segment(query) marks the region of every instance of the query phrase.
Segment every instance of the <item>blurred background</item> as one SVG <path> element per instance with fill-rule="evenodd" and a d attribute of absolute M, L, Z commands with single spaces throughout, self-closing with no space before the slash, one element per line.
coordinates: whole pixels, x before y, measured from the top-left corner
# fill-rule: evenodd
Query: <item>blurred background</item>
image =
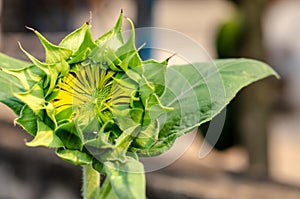
<path fill-rule="evenodd" d="M 41 32 L 54 43 L 58 43 L 67 33 L 81 26 L 89 17 L 89 11 L 93 12 L 92 31 L 95 38 L 113 27 L 121 9 L 124 9 L 125 16 L 132 18 L 137 27 L 152 26 L 173 29 L 190 37 L 203 46 L 212 58 L 247 57 L 262 60 L 270 64 L 282 76 L 280 81 L 271 78 L 255 83 L 242 91 L 227 109 L 227 116 L 222 134 L 213 151 L 203 159 L 199 159 L 199 150 L 206 131 L 205 125 L 200 128 L 196 138 L 190 148 L 176 161 L 168 167 L 147 174 L 147 195 L 151 198 L 244 199 L 262 198 L 267 199 L 300 198 L 300 110 L 300 94 L 299 90 L 300 62 L 300 1 L 293 0 L 126 0 L 0 0 L 1 14 L 0 48 L 2 52 L 21 59 L 27 59 L 19 49 L 17 41 L 21 42 L 24 48 L 40 59 L 44 59 L 42 47 L 33 33 L 25 28 L 25 26 L 33 27 Z M 81 169 L 64 162 L 56 157 L 53 151 L 42 148 L 27 148 L 24 141 L 32 139 L 22 130 L 13 124 L 15 115 L 2 104 L 0 106 L 0 199 L 80 199 Z M 146 51 L 142 56 L 146 57 L 151 55 Z"/>

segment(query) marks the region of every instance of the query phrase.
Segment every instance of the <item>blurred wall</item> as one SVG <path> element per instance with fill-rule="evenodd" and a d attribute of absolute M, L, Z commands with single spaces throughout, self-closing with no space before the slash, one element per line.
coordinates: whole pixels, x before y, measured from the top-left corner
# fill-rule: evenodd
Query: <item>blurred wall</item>
<path fill-rule="evenodd" d="M 3 10 L 2 12 L 3 8 L 3 0 L 0 0 L 0 50 L 2 46 L 2 35 L 3 27 L 2 29 L 3 23 Z"/>

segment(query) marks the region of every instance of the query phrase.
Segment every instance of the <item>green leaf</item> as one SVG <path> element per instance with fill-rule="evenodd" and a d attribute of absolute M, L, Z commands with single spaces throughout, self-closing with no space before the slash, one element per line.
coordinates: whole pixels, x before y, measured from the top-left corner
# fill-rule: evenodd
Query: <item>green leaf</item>
<path fill-rule="evenodd" d="M 82 152 L 78 150 L 73 150 L 61 148 L 60 148 L 58 149 L 57 149 L 56 153 L 58 156 L 59 157 L 66 161 L 76 165 L 87 165 L 92 163 L 92 157 L 86 153 Z"/>
<path fill-rule="evenodd" d="M 141 154 L 156 155 L 162 153 L 174 144 L 175 139 L 185 133 L 189 132 L 201 124 L 210 120 L 218 114 L 235 96 L 239 90 L 251 83 L 271 75 L 278 77 L 277 73 L 266 64 L 258 61 L 247 59 L 229 59 L 227 60 L 218 60 L 213 63 L 198 63 L 186 65 L 180 65 L 172 66 L 167 68 L 167 74 L 166 91 L 160 99 L 162 104 L 165 106 L 174 108 L 174 110 L 168 112 L 166 121 L 162 124 L 162 128 L 159 134 L 159 141 L 152 147 L 151 151 L 140 151 Z"/>
<path fill-rule="evenodd" d="M 144 169 L 143 164 L 131 157 L 127 157 L 126 162 L 122 163 L 118 161 L 110 161 L 104 163 L 103 171 L 106 173 L 111 185 L 114 192 L 118 197 L 120 199 L 146 199 L 145 192 L 145 182 Z"/>
<path fill-rule="evenodd" d="M 51 148 L 57 148 L 62 147 L 64 146 L 60 139 L 56 136 L 54 132 L 51 128 L 41 121 L 38 120 L 37 122 L 37 126 L 38 130 L 36 135 L 33 140 L 25 144 L 28 146 L 33 147 L 39 146 L 43 146 Z"/>
<path fill-rule="evenodd" d="M 32 65 L 32 63 L 20 60 L 9 56 L 2 53 L 0 53 L 0 68 L 5 69 L 9 69 L 18 70 L 26 68 Z"/>
<path fill-rule="evenodd" d="M 20 114 L 21 110 L 24 105 L 24 103 L 13 95 L 12 88 L 21 90 L 24 87 L 17 81 L 19 80 L 15 77 L 3 72 L 4 71 L 0 71 L 0 83 L 1 87 L 0 92 L 0 102 L 4 103 L 5 104 L 9 107 L 18 115 Z"/>

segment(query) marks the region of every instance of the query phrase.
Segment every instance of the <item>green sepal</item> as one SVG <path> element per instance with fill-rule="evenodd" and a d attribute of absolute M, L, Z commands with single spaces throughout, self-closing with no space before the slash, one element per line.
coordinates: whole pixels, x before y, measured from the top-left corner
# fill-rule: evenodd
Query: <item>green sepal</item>
<path fill-rule="evenodd" d="M 135 68 L 125 71 L 126 75 L 133 81 L 137 83 L 139 83 L 141 78 L 142 78 L 143 68 L 143 67 L 141 64 L 140 66 L 136 66 Z"/>
<path fill-rule="evenodd" d="M 56 150 L 56 152 L 57 156 L 61 158 L 66 161 L 76 165 L 85 165 L 92 164 L 92 157 L 86 153 L 78 150 L 73 150 L 61 148 L 60 148 Z"/>
<path fill-rule="evenodd" d="M 155 92 L 155 87 L 153 83 L 148 81 L 144 76 L 143 78 L 141 78 L 139 83 L 139 85 L 140 83 L 138 92 L 140 93 L 140 98 L 142 102 L 144 107 L 147 105 L 147 101 L 150 95 Z"/>
<path fill-rule="evenodd" d="M 172 147 L 177 137 L 179 137 L 179 135 L 177 134 L 172 134 L 168 136 L 160 138 L 149 148 L 144 148 L 136 147 L 134 146 L 130 147 L 130 151 L 139 155 L 139 157 L 150 157 L 157 156 L 162 154 L 168 150 Z"/>
<path fill-rule="evenodd" d="M 82 140 L 81 139 L 79 134 L 78 136 L 78 131 L 73 121 L 72 122 L 68 122 L 61 125 L 57 128 L 55 132 L 56 134 L 60 139 L 63 143 L 66 148 L 71 149 L 82 150 L 83 146 Z"/>
<path fill-rule="evenodd" d="M 43 90 L 40 84 L 41 83 L 36 83 L 30 90 L 23 92 L 13 93 L 14 96 L 26 104 L 37 114 L 41 111 L 40 110 L 44 109 L 45 102 Z"/>
<path fill-rule="evenodd" d="M 135 125 L 123 131 L 121 135 L 115 140 L 115 143 L 111 143 L 109 139 L 109 132 L 99 132 L 99 134 L 97 138 L 93 140 L 91 140 L 85 143 L 85 146 L 92 156 L 101 162 L 110 161 L 117 161 L 124 162 L 126 159 L 126 154 L 127 150 L 131 143 L 133 139 L 137 136 L 140 129 L 140 125 Z"/>
<path fill-rule="evenodd" d="M 0 102 L 2 102 L 12 109 L 19 117 L 22 108 L 24 107 L 24 102 L 14 96 L 14 93 L 19 92 L 23 92 L 28 90 L 38 82 L 42 80 L 44 73 L 40 70 L 30 63 L 16 59 L 0 53 L 0 62 L 1 60 L 0 69 L 0 83 L 1 87 L 0 94 Z"/>
<path fill-rule="evenodd" d="M 35 113 L 26 105 L 24 105 L 20 113 L 20 116 L 14 121 L 17 123 L 30 134 L 33 136 L 35 136 L 37 132 L 38 127 L 37 126 L 37 117 Z"/>
<path fill-rule="evenodd" d="M 56 68 L 58 69 L 59 73 L 59 77 L 63 77 L 69 72 L 70 68 L 70 67 L 67 61 L 63 59 L 61 59 L 61 62 L 56 64 L 55 67 Z"/>
<path fill-rule="evenodd" d="M 104 70 L 108 70 L 109 69 L 113 71 L 121 71 L 123 70 L 119 67 L 118 66 L 121 61 L 116 55 L 112 47 L 107 44 L 103 44 L 103 45 L 95 47 L 92 52 L 88 55 L 88 59 L 83 63 L 85 65 L 90 63 L 93 64 L 97 64 L 97 66 Z"/>
<path fill-rule="evenodd" d="M 121 130 L 125 130 L 133 126 L 138 124 L 135 120 L 137 119 L 135 118 L 131 118 L 127 116 L 131 116 L 131 110 L 128 106 L 124 106 L 124 108 L 119 108 L 122 106 L 118 106 L 118 109 L 113 109 L 112 112 L 116 120 L 116 124 L 118 125 Z"/>
<path fill-rule="evenodd" d="M 64 48 L 69 49 L 73 52 L 72 55 L 72 59 L 76 58 L 81 52 L 86 50 L 88 48 L 92 49 L 97 46 L 95 42 L 93 41 L 90 29 L 90 26 L 88 22 L 86 23 L 85 23 L 79 28 L 68 35 L 60 42 L 59 46 Z"/>
<path fill-rule="evenodd" d="M 66 62 L 71 65 L 71 64 L 75 64 L 74 65 L 81 62 L 85 61 L 88 56 L 93 51 L 89 48 L 87 48 L 74 57 L 72 57 Z"/>
<path fill-rule="evenodd" d="M 46 97 L 51 94 L 51 93 L 55 87 L 58 77 L 65 74 L 69 71 L 70 66 L 69 65 L 65 60 L 67 58 L 64 58 L 62 54 L 61 57 L 60 55 L 59 62 L 57 57 L 54 59 L 57 59 L 56 62 L 52 63 L 44 63 L 40 61 L 33 56 L 24 49 L 22 48 L 21 44 L 19 44 L 20 48 L 35 65 L 35 66 L 41 70 L 47 75 L 43 83 L 44 84 L 43 86 L 45 89 L 45 95 Z M 58 54 L 55 56 L 59 56 Z"/>
<path fill-rule="evenodd" d="M 154 90 L 157 95 L 160 96 L 163 94 L 165 87 L 166 70 L 167 66 L 166 63 L 160 63 L 154 60 L 148 60 L 144 62 L 143 63 L 143 67 L 144 71 L 143 72 L 143 76 L 149 81 L 147 82 L 151 82 L 154 84 L 155 90 Z"/>
<path fill-rule="evenodd" d="M 68 59 L 68 63 L 71 64 L 75 64 L 84 61 L 87 57 L 87 56 L 92 50 L 93 49 L 97 47 L 97 46 L 93 39 L 91 35 L 90 26 L 88 22 L 83 24 L 80 28 L 74 31 L 64 38 L 59 45 L 59 46 L 67 48 L 72 50 L 72 56 Z"/>
<path fill-rule="evenodd" d="M 145 112 L 143 120 L 143 126 L 147 126 L 158 119 L 161 115 L 165 114 L 170 111 L 174 110 L 174 108 L 172 107 L 166 107 L 162 105 L 157 95 L 156 94 L 152 94 L 146 99 Z"/>
<path fill-rule="evenodd" d="M 44 63 L 40 61 L 25 50 L 19 42 L 19 46 L 22 51 L 30 60 L 34 65 L 40 69 L 45 72 L 45 74 L 49 75 L 50 74 L 49 69 L 50 64 Z"/>
<path fill-rule="evenodd" d="M 159 128 L 159 122 L 156 120 L 154 120 L 147 126 L 141 130 L 137 137 L 134 140 L 131 146 L 134 148 L 145 149 L 151 148 L 158 140 Z"/>
<path fill-rule="evenodd" d="M 51 43 L 41 34 L 37 31 L 31 28 L 28 29 L 30 29 L 37 35 L 45 50 L 46 54 L 46 63 L 50 64 L 54 64 L 60 62 L 62 58 L 66 60 L 72 55 L 72 50 L 65 48 L 64 47 L 55 45 Z"/>
<path fill-rule="evenodd" d="M 37 68 L 33 65 L 31 65 L 26 68 L 20 69 L 2 69 L 3 72 L 18 79 L 14 83 L 12 78 L 7 80 L 14 86 L 14 90 L 17 90 L 16 87 L 20 90 L 25 89 L 25 90 L 29 90 L 32 86 L 38 82 L 43 81 L 44 74 L 41 70 Z"/>
<path fill-rule="evenodd" d="M 124 45 L 117 49 L 116 53 L 118 57 L 122 60 L 126 60 L 121 65 L 124 71 L 126 71 L 128 67 L 129 68 L 134 68 L 141 65 L 142 63 L 142 61 L 139 55 L 135 45 L 135 36 L 134 25 L 132 21 L 128 18 L 126 18 L 129 22 L 131 26 L 131 33 L 128 39 Z"/>
<path fill-rule="evenodd" d="M 55 110 L 54 106 L 50 103 L 49 102 L 45 102 L 45 104 L 44 108 L 46 111 L 46 113 L 49 118 L 54 125 L 52 129 L 55 129 L 57 126 L 57 122 L 55 116 Z"/>
<path fill-rule="evenodd" d="M 55 115 L 56 120 L 59 126 L 61 124 L 69 121 L 71 117 L 73 111 L 73 107 L 70 107 L 66 109 Z"/>
<path fill-rule="evenodd" d="M 134 108 L 134 107 L 130 109 L 129 112 L 131 119 L 136 123 L 140 123 L 138 124 L 142 123 L 143 118 L 144 114 L 144 110 L 141 108 Z"/>
<path fill-rule="evenodd" d="M 50 95 L 54 88 L 55 88 L 56 84 L 59 74 L 59 72 L 56 67 L 50 67 L 48 68 L 49 72 L 49 76 L 48 74 L 46 81 L 44 83 L 45 91 L 46 89 L 45 96 L 46 96 Z"/>
<path fill-rule="evenodd" d="M 116 47 L 113 49 L 116 49 L 124 43 L 123 39 L 122 30 L 123 16 L 123 12 L 121 12 L 117 21 L 113 29 L 112 29 L 98 38 L 95 42 L 98 45 L 102 45 L 102 44 L 107 42 L 110 41 L 113 46 L 111 47 Z"/>
<path fill-rule="evenodd" d="M 19 100 L 19 99 L 15 97 L 10 97 L 12 98 L 0 99 L 0 103 L 1 102 L 9 107 L 16 115 L 20 115 L 20 113 L 24 105 L 24 103 Z"/>
<path fill-rule="evenodd" d="M 39 146 L 43 146 L 51 148 L 57 148 L 62 147 L 64 146 L 61 140 L 57 136 L 52 129 L 43 122 L 38 120 L 37 121 L 37 131 L 36 135 L 32 141 L 26 143 L 27 146 L 34 147 Z"/>

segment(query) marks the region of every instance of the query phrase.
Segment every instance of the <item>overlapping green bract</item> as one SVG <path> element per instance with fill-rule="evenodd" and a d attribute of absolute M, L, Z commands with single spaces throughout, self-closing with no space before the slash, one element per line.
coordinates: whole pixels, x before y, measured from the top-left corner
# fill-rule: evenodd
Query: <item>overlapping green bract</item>
<path fill-rule="evenodd" d="M 167 60 L 161 63 L 154 60 L 141 61 L 134 43 L 134 28 L 132 22 L 128 19 L 132 26 L 132 31 L 128 40 L 124 41 L 122 34 L 122 22 L 123 18 L 121 14 L 114 28 L 96 40 L 91 39 L 90 25 L 86 23 L 62 40 L 59 45 L 55 45 L 46 40 L 39 32 L 33 30 L 40 40 L 45 49 L 46 55 L 45 62 L 41 62 L 31 55 L 21 47 L 33 64 L 25 62 L 0 54 L 0 83 L 2 87 L 0 91 L 0 100 L 12 109 L 18 116 L 16 122 L 35 138 L 26 145 L 31 146 L 44 146 L 57 149 L 56 152 L 59 157 L 74 164 L 81 165 L 92 164 L 96 170 L 108 176 L 101 191 L 101 197 L 140 199 L 145 198 L 145 180 L 143 172 L 143 166 L 138 160 L 138 156 L 153 156 L 163 153 L 172 146 L 176 138 L 190 131 L 204 122 L 209 121 L 224 108 L 240 89 L 254 81 L 276 73 L 265 64 L 248 59 L 215 61 L 215 66 L 211 63 L 200 63 L 182 66 L 173 66 L 167 67 Z M 211 91 L 220 89 L 223 94 L 212 98 Z"/>

